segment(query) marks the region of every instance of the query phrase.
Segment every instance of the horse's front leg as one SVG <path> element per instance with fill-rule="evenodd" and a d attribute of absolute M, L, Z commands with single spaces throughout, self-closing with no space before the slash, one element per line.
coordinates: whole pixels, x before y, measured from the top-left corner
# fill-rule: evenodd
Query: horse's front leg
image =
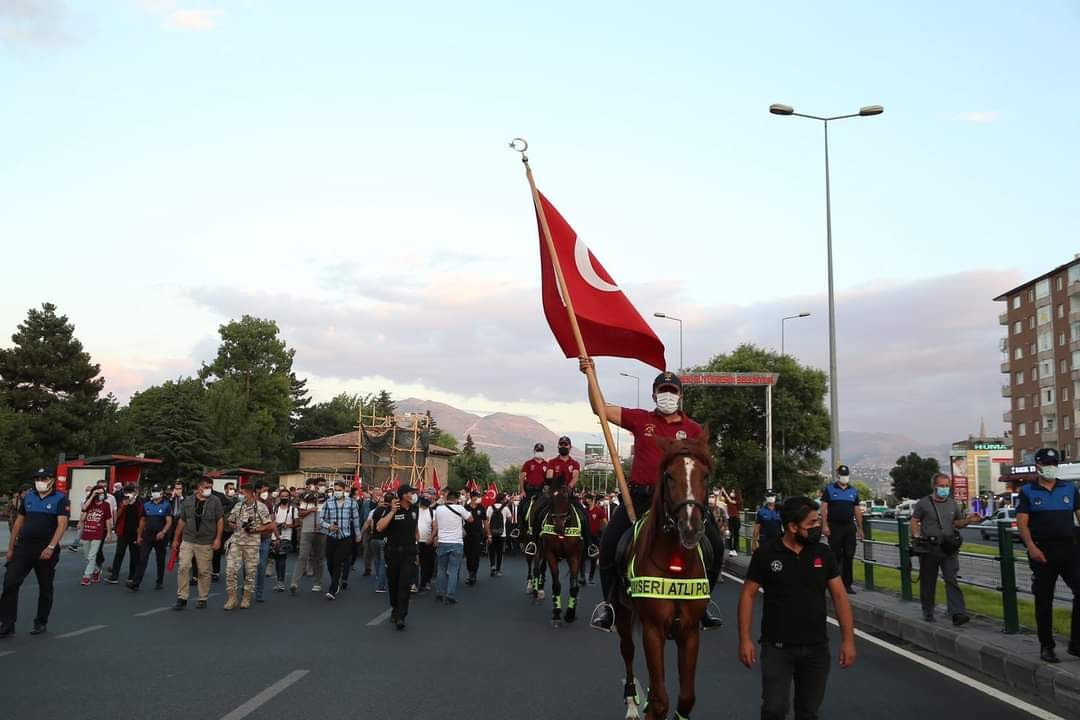
<path fill-rule="evenodd" d="M 644 648 L 650 681 L 646 714 L 646 718 L 657 720 L 666 720 L 669 704 L 669 697 L 665 686 L 664 663 L 664 647 L 666 640 L 667 628 L 656 622 L 644 622 L 642 631 Z"/>
<path fill-rule="evenodd" d="M 565 618 L 568 623 L 574 622 L 576 618 L 576 604 L 580 586 L 578 574 L 580 570 L 580 560 L 571 557 L 568 561 L 570 575 L 569 580 L 570 584 L 569 597 Z"/>
<path fill-rule="evenodd" d="M 677 718 L 688 719 L 696 701 L 695 687 L 696 669 L 699 654 L 700 636 L 700 622 L 691 623 L 687 622 L 681 629 L 676 638 L 678 657 L 679 685 L 680 687 L 677 708 Z"/>
<path fill-rule="evenodd" d="M 547 558 L 548 567 L 551 573 L 552 583 L 552 598 L 553 606 L 552 621 L 554 626 L 558 627 L 562 617 L 561 598 L 561 584 L 558 563 L 558 557 L 555 552 L 551 552 Z"/>
<path fill-rule="evenodd" d="M 625 666 L 624 701 L 626 708 L 625 720 L 641 720 L 638 708 L 640 700 L 637 693 L 637 684 L 634 677 L 633 665 L 635 654 L 635 649 L 633 633 L 634 623 L 634 617 L 632 609 L 618 607 L 615 615 L 616 627 L 620 640 L 620 649 Z"/>

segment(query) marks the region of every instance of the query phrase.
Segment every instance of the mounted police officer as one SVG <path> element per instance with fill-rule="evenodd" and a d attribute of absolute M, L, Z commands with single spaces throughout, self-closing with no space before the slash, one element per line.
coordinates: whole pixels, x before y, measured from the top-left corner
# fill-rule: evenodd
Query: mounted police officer
<path fill-rule="evenodd" d="M 1041 649 L 1041 659 L 1049 663 L 1058 663 L 1053 635 L 1053 607 L 1055 586 L 1059 575 L 1073 592 L 1071 632 L 1068 653 L 1080 657 L 1080 551 L 1074 519 L 1080 520 L 1080 493 L 1075 485 L 1057 479 L 1059 458 L 1058 450 L 1043 447 L 1034 455 L 1038 479 L 1021 486 L 1017 510 L 1017 524 L 1020 537 L 1027 547 L 1032 577 L 1032 591 L 1035 597 L 1035 617 Z"/>
<path fill-rule="evenodd" d="M 603 408 L 593 407 L 594 413 L 604 412 L 608 421 L 631 432 L 635 440 L 635 450 L 629 485 L 635 512 L 639 518 L 651 505 L 653 491 L 659 479 L 662 453 L 655 441 L 656 437 L 691 440 L 702 434 L 702 427 L 680 411 L 681 379 L 675 373 L 663 372 L 654 379 L 652 396 L 657 408 L 651 411 L 607 405 Z M 615 559 L 618 544 L 623 534 L 631 525 L 626 509 L 620 505 L 612 514 L 601 540 L 599 563 L 604 600 L 595 607 L 590 621 L 593 628 L 611 632 L 614 622 L 614 610 L 609 601 L 617 585 L 618 575 Z M 708 569 L 710 590 L 718 578 L 724 550 L 722 537 L 710 513 L 705 513 L 705 532 L 712 549 L 714 560 Z M 718 628 L 723 624 L 711 603 L 701 619 L 704 629 Z M 581 359 L 582 372 L 592 365 L 592 359 Z"/>

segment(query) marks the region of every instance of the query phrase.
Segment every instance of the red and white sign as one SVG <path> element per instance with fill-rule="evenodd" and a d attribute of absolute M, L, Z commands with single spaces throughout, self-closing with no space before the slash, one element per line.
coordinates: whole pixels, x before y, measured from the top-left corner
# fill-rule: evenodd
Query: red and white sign
<path fill-rule="evenodd" d="M 968 477 L 964 476 L 954 476 L 952 479 L 953 494 L 955 501 L 963 503 L 969 501 L 969 490 Z"/>
<path fill-rule="evenodd" d="M 683 385 L 723 386 L 727 385 L 742 386 L 774 386 L 779 378 L 777 373 L 727 372 L 711 372 L 679 375 Z"/>

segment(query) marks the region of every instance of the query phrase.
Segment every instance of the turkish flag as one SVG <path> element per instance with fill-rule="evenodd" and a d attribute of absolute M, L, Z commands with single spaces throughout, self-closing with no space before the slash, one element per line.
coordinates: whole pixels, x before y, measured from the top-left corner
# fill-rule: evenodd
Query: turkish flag
<path fill-rule="evenodd" d="M 475 481 L 475 479 L 471 479 L 467 484 L 465 489 L 470 493 L 479 491 L 479 487 Z"/>
<path fill-rule="evenodd" d="M 355 490 L 360 490 L 361 486 L 360 474 L 358 470 L 354 474 L 352 486 Z"/>
<path fill-rule="evenodd" d="M 441 487 L 437 471 L 433 466 L 432 470 L 433 478 L 433 487 L 437 494 L 441 494 Z"/>
<path fill-rule="evenodd" d="M 637 359 L 662 371 L 666 369 L 664 346 L 624 293 L 556 209 L 541 192 L 540 199 L 566 285 L 567 294 L 572 302 L 587 353 L 591 356 L 611 356 Z M 543 307 L 549 325 L 566 358 L 579 357 L 579 352 L 559 287 L 552 259 L 540 226 L 540 245 Z"/>
<path fill-rule="evenodd" d="M 486 508 L 492 506 L 495 502 L 497 494 L 497 488 L 495 483 L 491 483 L 485 493 L 481 501 L 482 506 Z"/>

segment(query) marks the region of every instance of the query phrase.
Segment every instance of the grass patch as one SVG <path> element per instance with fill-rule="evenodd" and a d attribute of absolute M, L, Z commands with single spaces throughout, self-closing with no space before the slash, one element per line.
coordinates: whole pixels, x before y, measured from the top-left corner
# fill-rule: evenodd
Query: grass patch
<path fill-rule="evenodd" d="M 1002 599 L 999 592 L 976 587 L 966 586 L 961 583 L 966 605 L 969 612 L 1003 621 Z M 874 566 L 875 590 L 890 591 L 899 595 L 901 587 L 899 570 L 880 566 Z M 1033 631 L 1035 627 L 1034 600 L 1019 594 L 1018 599 L 1018 612 L 1021 625 Z M 1068 637 L 1071 623 L 1071 611 L 1067 608 L 1054 607 L 1053 612 L 1054 633 Z M 936 604 L 944 606 L 946 602 L 944 581 L 938 579 Z M 855 561 L 853 571 L 854 577 L 857 582 L 864 584 L 863 562 Z M 912 591 L 914 598 L 913 602 L 918 602 L 919 589 L 916 577 L 913 575 Z"/>

